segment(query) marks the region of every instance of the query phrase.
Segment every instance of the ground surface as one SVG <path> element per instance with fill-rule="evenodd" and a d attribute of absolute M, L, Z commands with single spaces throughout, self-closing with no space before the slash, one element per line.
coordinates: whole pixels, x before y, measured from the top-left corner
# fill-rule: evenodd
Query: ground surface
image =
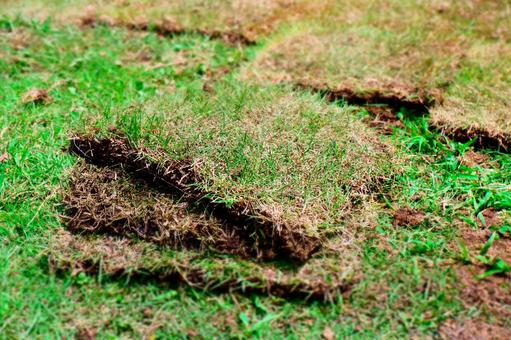
<path fill-rule="evenodd" d="M 385 12 L 367 2 L 257 1 L 203 1 L 166 3 L 162 1 L 34 1 L 23 3 L 7 1 L 0 5 L 0 272 L 0 333 L 6 337 L 147 338 L 275 337 L 372 338 L 377 337 L 510 338 L 511 158 L 507 152 L 509 105 L 509 2 L 469 2 L 462 8 L 448 2 L 382 2 Z"/>

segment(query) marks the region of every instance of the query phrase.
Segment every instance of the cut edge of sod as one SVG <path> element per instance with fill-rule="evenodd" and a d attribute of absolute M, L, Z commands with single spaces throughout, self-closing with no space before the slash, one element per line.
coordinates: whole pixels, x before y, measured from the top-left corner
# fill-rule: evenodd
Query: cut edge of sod
<path fill-rule="evenodd" d="M 306 260 L 320 248 L 321 240 L 317 236 L 308 234 L 303 226 L 276 220 L 247 201 L 239 201 L 228 204 L 214 193 L 203 190 L 199 184 L 203 181 L 197 170 L 200 161 L 196 160 L 165 161 L 159 162 L 151 161 L 146 152 L 133 148 L 126 139 L 116 138 L 97 139 L 93 137 L 76 136 L 71 139 L 70 152 L 83 158 L 90 163 L 100 166 L 120 166 L 128 173 L 135 178 L 142 179 L 158 190 L 178 196 L 183 200 L 191 204 L 200 206 L 225 224 L 231 233 L 238 230 L 238 234 L 257 249 L 257 257 L 265 259 L 280 258 L 290 258 L 302 261 Z"/>

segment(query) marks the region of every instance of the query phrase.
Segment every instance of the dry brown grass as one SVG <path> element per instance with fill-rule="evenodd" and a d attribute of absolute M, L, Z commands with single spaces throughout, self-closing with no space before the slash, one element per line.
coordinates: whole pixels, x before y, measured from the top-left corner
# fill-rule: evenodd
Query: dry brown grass
<path fill-rule="evenodd" d="M 116 158 L 115 150 L 111 148 L 109 155 L 113 162 L 118 161 L 120 166 L 130 171 L 133 177 L 144 182 L 129 181 L 127 172 L 114 168 L 97 168 L 90 166 L 77 167 L 72 177 L 71 187 L 64 200 L 67 210 L 69 227 L 75 231 L 100 232 L 117 235 L 130 234 L 151 242 L 176 248 L 204 249 L 210 247 L 220 252 L 265 259 L 280 257 L 306 260 L 321 245 L 318 238 L 307 236 L 299 226 L 280 225 L 269 216 L 265 216 L 248 204 L 227 206 L 208 200 L 209 193 L 199 191 L 194 188 L 200 180 L 184 162 L 180 162 L 177 175 L 172 169 L 176 164 L 167 167 L 161 166 L 162 171 L 146 171 L 150 165 L 145 168 L 136 166 L 124 159 Z M 89 151 L 97 157 L 107 157 L 95 149 Z M 93 162 L 100 163 L 97 158 L 89 159 Z M 174 199 L 167 196 L 169 192 Z M 148 186 L 158 190 L 151 190 Z"/>
<path fill-rule="evenodd" d="M 153 244 L 122 237 L 107 236 L 79 235 L 60 229 L 53 238 L 49 249 L 49 264 L 54 271 L 69 271 L 75 276 L 81 273 L 104 276 L 111 279 L 122 278 L 141 281 L 155 281 L 173 286 L 188 286 L 205 291 L 220 292 L 259 293 L 291 298 L 318 300 L 330 300 L 341 294 L 347 294 L 353 284 L 361 275 L 355 272 L 358 264 L 353 257 L 336 258 L 332 256 L 312 259 L 297 270 L 279 268 L 274 265 L 249 262 L 227 257 L 206 257 L 196 252 L 175 252 L 167 248 L 157 247 Z"/>
<path fill-rule="evenodd" d="M 463 67 L 460 71 L 458 77 L 446 91 L 443 104 L 432 109 L 432 123 L 436 126 L 445 130 L 447 134 L 461 135 L 461 139 L 478 138 L 482 140 L 488 140 L 487 144 L 493 143 L 497 146 L 502 146 L 509 150 L 511 145 L 511 77 L 511 44 L 505 44 L 498 40 L 475 43 L 466 51 L 466 57 L 462 62 Z"/>
<path fill-rule="evenodd" d="M 362 276 L 357 270 L 360 265 L 360 253 L 359 244 L 361 237 L 347 231 L 325 241 L 322 249 L 306 262 L 299 265 L 288 263 L 289 269 L 269 263 L 253 262 L 254 250 L 245 244 L 248 235 L 237 234 L 244 231 L 232 230 L 212 215 L 201 213 L 172 195 L 151 189 L 153 185 L 147 181 L 130 179 L 125 171 L 116 167 L 103 168 L 82 164 L 77 167 L 72 175 L 70 191 L 65 193 L 66 215 L 62 217 L 72 232 L 60 229 L 54 236 L 50 245 L 49 263 L 55 271 L 70 271 L 74 277 L 81 273 L 134 280 L 158 282 L 173 285 L 186 285 L 203 290 L 219 292 L 261 293 L 290 298 L 321 300 L 330 300 L 341 294 L 348 294 L 352 285 Z M 350 224 L 354 227 L 358 224 L 371 223 L 375 210 L 368 204 Z M 218 253 L 227 253 L 243 257 L 225 257 Z M 265 235 L 276 239 L 280 235 Z"/>

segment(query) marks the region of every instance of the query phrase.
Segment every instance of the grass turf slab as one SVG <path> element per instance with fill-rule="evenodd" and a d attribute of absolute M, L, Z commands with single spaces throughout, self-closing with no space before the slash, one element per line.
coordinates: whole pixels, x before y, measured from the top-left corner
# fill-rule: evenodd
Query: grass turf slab
<path fill-rule="evenodd" d="M 119 237 L 107 236 L 80 235 L 61 230 L 53 237 L 49 253 L 49 262 L 52 269 L 57 272 L 68 272 L 75 276 L 86 274 L 107 277 L 111 279 L 158 283 L 172 287 L 189 286 L 198 290 L 221 293 L 260 294 L 276 296 L 288 299 L 331 301 L 338 298 L 343 294 L 347 294 L 358 278 L 356 262 L 324 255 L 312 260 L 297 270 L 280 268 L 276 265 L 259 263 L 207 253 L 201 253 L 190 251 L 176 251 L 166 247 L 157 247 L 151 243 Z"/>
<path fill-rule="evenodd" d="M 329 277 L 335 277 L 341 262 L 349 258 L 354 266 L 357 262 L 357 253 L 340 256 L 347 249 L 357 249 L 345 243 L 345 235 L 365 227 L 375 212 L 374 198 L 394 167 L 400 160 L 391 146 L 380 141 L 378 137 L 355 119 L 352 112 L 327 104 L 310 94 L 299 94 L 284 87 L 260 88 L 227 81 L 218 83 L 211 92 L 185 96 L 178 94 L 147 104 L 140 113 L 120 113 L 114 128 L 95 129 L 97 137 L 75 136 L 70 143 L 70 151 L 97 166 L 107 167 L 102 175 L 83 176 L 84 170 L 76 170 L 66 201 L 70 228 L 75 231 L 104 232 L 116 235 L 134 235 L 157 244 L 180 248 L 174 241 L 188 239 L 198 248 L 208 245 L 214 250 L 256 259 L 305 262 L 299 270 L 311 274 L 316 282 L 333 280 L 315 276 L 315 267 Z M 177 219 L 175 227 L 159 217 L 177 214 L 166 196 L 185 203 L 198 213 L 208 214 L 188 224 L 189 218 Z M 155 197 L 132 187 L 116 188 L 115 179 L 129 175 L 133 180 L 141 180 L 154 190 L 162 194 L 155 204 Z M 333 291 L 341 292 L 348 283 L 335 278 L 333 286 L 311 295 L 332 298 Z M 320 178 L 309 172 L 318 167 L 325 169 Z M 239 95 L 243 96 L 246 106 L 238 106 Z M 181 213 L 191 218 L 192 214 L 181 209 Z M 334 205 L 335 209 L 324 208 L 326 204 Z M 123 172 L 115 172 L 112 167 L 119 167 Z M 357 125 L 357 135 L 350 132 Z M 317 126 L 319 114 L 323 123 Z"/>
<path fill-rule="evenodd" d="M 343 109 L 328 105 L 309 94 L 299 94 L 283 87 L 260 88 L 228 81 L 216 85 L 213 92 L 191 96 L 180 93 L 147 103 L 140 111 L 119 114 L 113 131 L 109 125 L 95 132 L 96 138 L 77 137 L 71 141 L 72 151 L 98 165 L 121 165 L 136 176 L 156 179 L 156 186 L 177 190 L 189 201 L 203 201 L 228 219 L 249 225 L 256 221 L 257 229 L 270 236 L 273 232 L 290 235 L 304 234 L 303 241 L 321 237 L 343 229 L 356 211 L 376 194 L 400 161 L 398 154 L 355 118 L 349 108 Z M 238 105 L 242 99 L 244 106 Z"/>
<path fill-rule="evenodd" d="M 186 33 L 198 33 L 215 38 L 221 38 L 227 41 L 245 44 L 252 44 L 260 37 L 271 32 L 281 23 L 297 20 L 303 16 L 312 15 L 318 11 L 325 5 L 326 1 L 315 2 L 308 0 L 276 0 L 254 1 L 239 0 L 215 1 L 194 0 L 188 1 L 133 0 L 118 2 L 97 0 L 89 1 L 77 0 L 52 2 L 36 0 L 21 4 L 11 4 L 9 10 L 10 15 L 20 14 L 30 17 L 38 17 L 41 21 L 48 17 L 53 17 L 58 21 L 80 23 L 87 25 L 104 24 L 140 30 L 153 30 L 162 34 L 171 35 Z"/>
<path fill-rule="evenodd" d="M 445 133 L 462 141 L 479 136 L 478 144 L 484 146 L 508 148 L 510 142 L 509 109 L 509 81 L 506 77 L 511 66 L 508 56 L 510 34 L 508 29 L 511 25 L 508 5 L 504 2 L 490 3 L 482 1 L 472 1 L 465 3 L 440 4 L 435 2 L 397 1 L 368 2 L 358 1 L 336 3 L 323 12 L 320 20 L 312 20 L 289 26 L 269 39 L 264 50 L 243 72 L 243 77 L 266 82 L 285 82 L 325 92 L 335 99 L 343 98 L 350 103 L 378 103 L 421 110 L 430 109 L 433 125 L 442 128 Z"/>

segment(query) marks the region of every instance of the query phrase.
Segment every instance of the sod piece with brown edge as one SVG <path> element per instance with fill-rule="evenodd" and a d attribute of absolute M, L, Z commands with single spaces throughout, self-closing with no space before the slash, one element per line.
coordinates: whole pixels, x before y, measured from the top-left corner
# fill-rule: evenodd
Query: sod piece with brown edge
<path fill-rule="evenodd" d="M 98 232 L 118 235 L 131 234 L 148 241 L 177 248 L 203 248 L 211 246 L 218 251 L 255 258 L 270 259 L 277 257 L 302 260 L 308 259 L 320 246 L 320 239 L 301 234 L 299 229 L 284 228 L 279 232 L 271 219 L 265 220 L 257 219 L 261 212 L 253 211 L 249 204 L 229 206 L 207 200 L 208 193 L 198 191 L 193 185 L 197 179 L 188 165 L 181 162 L 180 167 L 164 168 L 166 172 L 144 173 L 147 168 L 131 168 L 131 175 L 135 180 L 129 181 L 128 173 L 118 168 L 95 168 L 91 166 L 78 167 L 72 176 L 71 187 L 64 200 L 67 210 L 69 229 L 76 231 Z M 110 148 L 111 161 L 115 162 L 123 168 L 129 168 L 133 165 L 125 159 L 116 159 L 115 150 Z M 98 158 L 87 158 L 94 163 L 104 154 L 92 149 L 88 150 Z M 121 141 L 109 141 L 119 145 L 126 146 Z M 164 193 L 172 193 L 172 198 Z M 144 177 L 146 182 L 140 183 Z"/>
<path fill-rule="evenodd" d="M 339 269 L 339 262 L 349 260 L 355 267 L 359 253 L 344 254 L 346 249 L 355 249 L 356 229 L 369 227 L 379 208 L 374 199 L 401 160 L 393 147 L 379 140 L 378 136 L 356 119 L 351 108 L 342 109 L 328 104 L 312 94 L 295 92 L 283 86 L 261 87 L 240 84 L 233 80 L 217 84 L 212 93 L 180 93 L 145 103 L 142 116 L 133 112 L 119 113 L 115 126 L 74 136 L 70 141 L 70 152 L 87 161 L 91 165 L 80 165 L 72 174 L 69 188 L 64 197 L 67 227 L 73 232 L 135 239 L 179 252 L 194 251 L 233 255 L 256 263 L 271 260 L 298 265 L 308 273 L 320 272 L 330 277 Z M 237 105 L 243 97 L 244 106 Z M 351 271 L 342 271 L 343 276 Z"/>
<path fill-rule="evenodd" d="M 249 230 L 266 235 L 276 233 L 288 236 L 281 249 L 303 248 L 304 259 L 312 253 L 318 240 L 343 228 L 354 212 L 380 190 L 382 183 L 391 177 L 400 162 L 399 156 L 390 145 L 382 142 L 376 134 L 356 119 L 351 108 L 342 109 L 327 104 L 311 94 L 294 92 L 284 86 L 262 87 L 239 84 L 234 80 L 217 84 L 213 93 L 184 94 L 180 93 L 146 103 L 141 114 L 136 112 L 120 113 L 114 130 L 107 128 L 88 136 L 82 134 L 72 138 L 70 144 L 72 152 L 94 164 L 102 166 L 120 165 L 133 176 L 153 182 L 155 187 L 176 193 L 184 200 L 208 206 L 216 216 L 235 224 L 250 226 Z"/>

